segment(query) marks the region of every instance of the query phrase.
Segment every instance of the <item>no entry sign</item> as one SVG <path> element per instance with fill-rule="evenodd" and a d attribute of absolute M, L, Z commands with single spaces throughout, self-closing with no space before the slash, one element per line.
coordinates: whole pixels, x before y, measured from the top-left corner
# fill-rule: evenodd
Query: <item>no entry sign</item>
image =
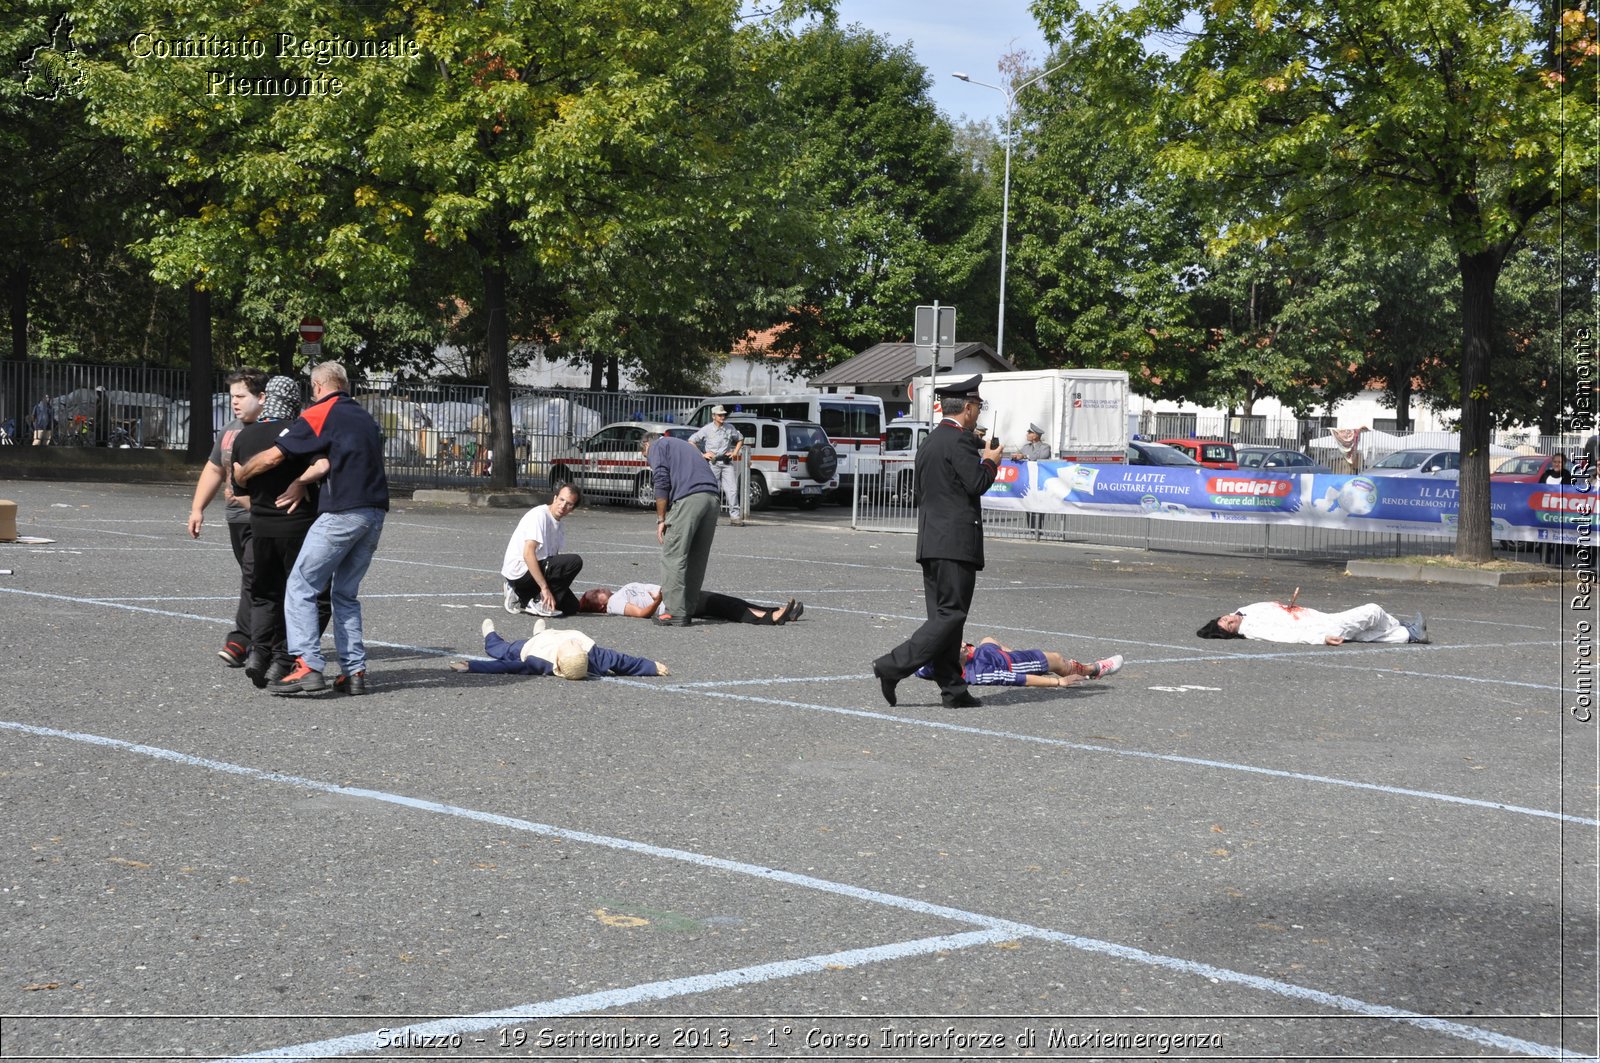
<path fill-rule="evenodd" d="M 320 318 L 307 316 L 299 323 L 299 333 L 302 341 L 307 344 L 320 343 L 325 331 L 324 324 Z"/>

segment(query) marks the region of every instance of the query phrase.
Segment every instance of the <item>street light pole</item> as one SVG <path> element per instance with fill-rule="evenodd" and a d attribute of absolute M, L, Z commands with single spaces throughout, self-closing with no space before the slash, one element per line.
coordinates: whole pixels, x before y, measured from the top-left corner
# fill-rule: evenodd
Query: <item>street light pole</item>
<path fill-rule="evenodd" d="M 962 72 L 956 72 L 951 75 L 959 80 L 1002 93 L 1006 102 L 1005 139 L 1005 156 L 1003 186 L 1002 231 L 999 288 L 999 301 L 996 348 L 996 357 L 1003 357 L 1008 243 L 1009 193 L 1012 145 L 1012 132 L 1014 109 L 1017 97 L 1022 91 L 1068 65 L 1062 63 L 1020 84 L 1007 88 L 979 81 Z"/>

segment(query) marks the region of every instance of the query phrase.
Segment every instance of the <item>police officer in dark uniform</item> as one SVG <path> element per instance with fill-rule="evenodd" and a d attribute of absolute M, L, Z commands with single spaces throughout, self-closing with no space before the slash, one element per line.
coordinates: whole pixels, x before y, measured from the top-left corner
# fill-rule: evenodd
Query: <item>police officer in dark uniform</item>
<path fill-rule="evenodd" d="M 930 665 L 946 707 L 976 707 L 982 703 L 969 692 L 961 671 L 959 650 L 978 572 L 984 565 L 980 499 L 995 479 L 1000 459 L 1000 440 L 991 440 L 981 454 L 973 430 L 984 404 L 979 395 L 981 375 L 935 389 L 944 417 L 918 450 L 915 466 L 915 492 L 918 509 L 917 559 L 923 570 L 927 619 L 908 640 L 872 663 L 888 705 L 896 705 L 895 685 L 924 665 Z"/>

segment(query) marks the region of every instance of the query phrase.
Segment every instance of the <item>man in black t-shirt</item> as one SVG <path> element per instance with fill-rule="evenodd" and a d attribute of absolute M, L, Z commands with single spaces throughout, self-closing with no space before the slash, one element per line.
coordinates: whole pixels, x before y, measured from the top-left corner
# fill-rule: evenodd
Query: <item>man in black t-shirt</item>
<path fill-rule="evenodd" d="M 236 493 L 249 499 L 255 567 L 252 585 L 251 632 L 252 646 L 244 671 L 259 689 L 289 673 L 295 657 L 288 651 L 284 614 L 284 598 L 287 582 L 305 538 L 317 514 L 318 490 L 316 483 L 327 473 L 327 459 L 292 458 L 253 479 L 248 486 L 235 486 Z M 270 447 L 301 410 L 299 383 L 286 376 L 274 376 L 266 384 L 264 400 L 258 420 L 241 431 L 233 445 L 234 456 L 241 464 Z M 324 584 L 317 598 L 319 630 L 325 630 L 330 616 L 329 590 Z M 296 482 L 305 490 L 305 498 L 289 502 L 284 496 Z"/>

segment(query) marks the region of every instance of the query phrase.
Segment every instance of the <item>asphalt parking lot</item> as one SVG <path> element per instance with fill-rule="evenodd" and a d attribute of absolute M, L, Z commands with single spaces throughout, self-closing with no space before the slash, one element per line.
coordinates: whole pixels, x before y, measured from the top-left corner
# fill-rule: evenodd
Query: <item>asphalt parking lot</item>
<path fill-rule="evenodd" d="M 7 821 L 0 861 L 0 1059 L 436 1058 L 1533 1058 L 1596 1054 L 1596 724 L 1577 720 L 1590 620 L 1558 584 L 1497 589 L 1355 580 L 1333 565 L 991 540 L 968 631 L 1087 659 L 1124 653 L 1121 674 L 1064 690 L 985 689 L 982 709 L 943 710 L 934 685 L 907 681 L 896 709 L 884 705 L 868 663 L 920 623 L 923 599 L 910 536 L 850 531 L 847 510 L 775 511 L 718 535 L 707 587 L 762 601 L 803 600 L 804 619 L 780 629 L 704 622 L 683 630 L 609 616 L 573 620 L 601 643 L 669 663 L 670 678 L 589 680 L 457 675 L 447 661 L 482 651 L 481 620 L 522 636 L 533 621 L 502 612 L 497 566 L 518 513 L 396 502 L 363 592 L 374 695 L 270 697 L 216 658 L 238 587 L 219 504 L 198 542 L 185 535 L 190 486 L 0 482 L 38 546 L 0 543 L 0 614 L 8 706 L 0 716 L 0 790 Z M 1331 610 L 1376 600 L 1397 614 L 1427 613 L 1433 645 L 1324 648 L 1197 640 L 1200 623 L 1239 604 L 1290 595 Z M 579 588 L 659 578 L 652 520 L 642 510 L 587 505 L 567 520 L 567 546 L 586 557 Z"/>

